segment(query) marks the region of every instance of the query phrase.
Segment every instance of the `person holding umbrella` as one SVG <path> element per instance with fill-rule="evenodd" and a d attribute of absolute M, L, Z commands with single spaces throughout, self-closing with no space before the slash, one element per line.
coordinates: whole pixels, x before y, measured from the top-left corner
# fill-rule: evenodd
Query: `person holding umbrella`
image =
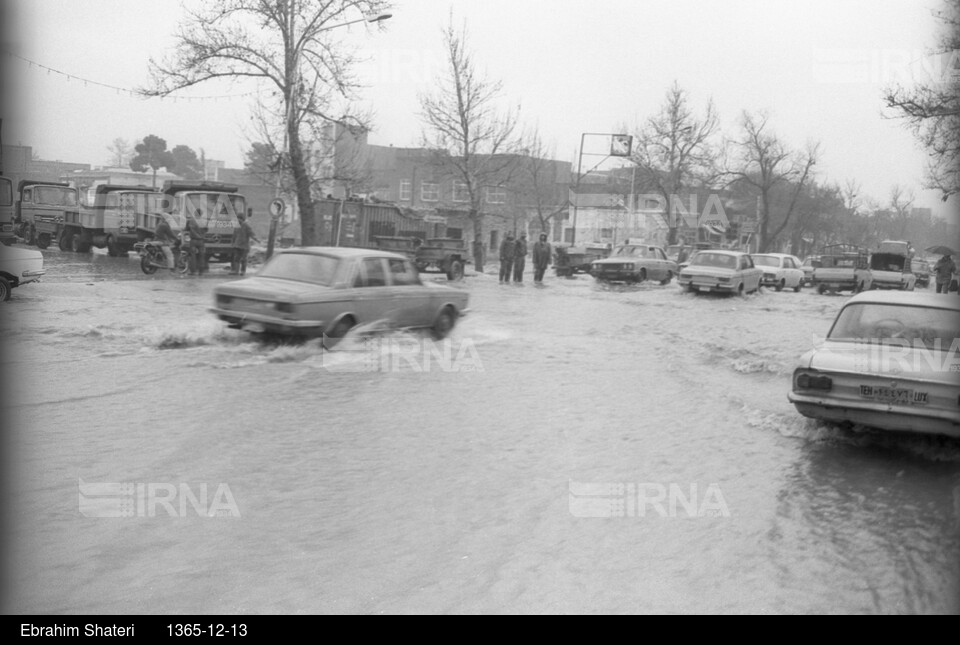
<path fill-rule="evenodd" d="M 935 264 L 934 269 L 936 276 L 936 289 L 937 293 L 948 293 L 951 281 L 954 273 L 957 269 L 956 265 L 952 258 L 952 254 L 946 254 Z"/>

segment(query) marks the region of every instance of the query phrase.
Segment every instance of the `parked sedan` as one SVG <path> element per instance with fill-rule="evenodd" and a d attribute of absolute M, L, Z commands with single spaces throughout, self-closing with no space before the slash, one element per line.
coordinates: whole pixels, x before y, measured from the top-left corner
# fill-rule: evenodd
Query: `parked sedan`
<path fill-rule="evenodd" d="M 679 272 L 676 262 L 669 260 L 662 247 L 642 244 L 627 244 L 616 249 L 611 256 L 591 263 L 591 273 L 598 281 L 613 282 L 643 282 L 647 280 L 655 280 L 664 285 L 668 284 Z"/>
<path fill-rule="evenodd" d="M 412 261 L 402 255 L 376 250 L 322 247 L 283 250 L 274 255 L 254 276 L 216 286 L 214 291 L 215 305 L 210 311 L 234 328 L 292 336 L 342 338 L 353 326 L 381 321 L 394 328 L 429 328 L 438 339 L 444 337 L 467 311 L 468 295 L 466 291 L 430 281 L 424 283 Z"/>
<path fill-rule="evenodd" d="M 681 270 L 678 282 L 681 287 L 693 292 L 718 292 L 744 294 L 758 291 L 763 271 L 755 266 L 750 254 L 729 250 L 704 250 L 693 255 L 688 266 Z"/>
<path fill-rule="evenodd" d="M 806 353 L 794 373 L 789 399 L 801 414 L 811 418 L 848 425 L 856 424 L 879 429 L 960 437 L 960 359 L 956 350 L 960 334 L 960 301 L 928 293 L 871 291 L 854 295 L 840 310 L 822 346 Z"/>
<path fill-rule="evenodd" d="M 786 288 L 792 288 L 796 293 L 801 290 L 804 278 L 804 272 L 800 260 L 792 255 L 778 253 L 752 254 L 755 265 L 761 268 L 763 273 L 760 283 L 764 286 L 772 286 L 778 292 Z"/>
<path fill-rule="evenodd" d="M 40 251 L 9 246 L 3 243 L 0 247 L 0 303 L 10 299 L 12 289 L 37 280 L 45 273 L 43 255 Z"/>

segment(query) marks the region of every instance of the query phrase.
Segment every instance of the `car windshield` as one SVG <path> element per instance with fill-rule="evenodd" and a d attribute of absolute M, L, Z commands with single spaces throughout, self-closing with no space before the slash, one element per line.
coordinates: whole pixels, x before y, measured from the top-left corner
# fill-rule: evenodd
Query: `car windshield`
<path fill-rule="evenodd" d="M 261 277 L 277 278 L 329 286 L 334 282 L 340 260 L 330 256 L 314 254 L 289 252 L 277 254 L 269 260 L 257 274 Z"/>
<path fill-rule="evenodd" d="M 719 253 L 703 252 L 699 252 L 691 259 L 690 266 L 700 266 L 736 269 L 737 265 L 737 258 L 731 255 Z"/>
<path fill-rule="evenodd" d="M 849 304 L 841 311 L 828 336 L 830 340 L 913 346 L 921 346 L 927 349 L 946 351 L 957 344 L 960 325 L 960 311 L 931 307 L 872 303 Z"/>
<path fill-rule="evenodd" d="M 647 251 L 646 247 L 634 246 L 626 246 L 619 249 L 615 255 L 622 257 L 647 257 Z"/>
<path fill-rule="evenodd" d="M 780 266 L 780 259 L 774 256 L 760 255 L 754 255 L 753 257 L 755 265 L 761 266 L 778 267 Z"/>

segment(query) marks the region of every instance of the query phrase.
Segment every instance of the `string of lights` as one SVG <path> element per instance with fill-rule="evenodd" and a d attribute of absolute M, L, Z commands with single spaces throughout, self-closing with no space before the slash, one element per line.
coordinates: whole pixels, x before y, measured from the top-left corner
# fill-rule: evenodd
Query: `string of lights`
<path fill-rule="evenodd" d="M 260 91 L 253 91 L 240 94 L 226 95 L 202 96 L 185 97 L 181 96 L 159 96 L 146 91 L 121 87 L 78 76 L 48 66 L 8 51 L 1 52 L 28 64 L 29 68 L 35 67 L 45 71 L 49 74 L 55 74 L 66 78 L 68 82 L 72 80 L 82 82 L 84 86 L 94 86 L 113 90 L 118 94 L 123 94 L 147 99 L 154 98 L 162 100 L 172 100 L 173 102 L 184 101 L 190 102 L 195 101 L 216 101 L 241 98 L 260 94 Z"/>

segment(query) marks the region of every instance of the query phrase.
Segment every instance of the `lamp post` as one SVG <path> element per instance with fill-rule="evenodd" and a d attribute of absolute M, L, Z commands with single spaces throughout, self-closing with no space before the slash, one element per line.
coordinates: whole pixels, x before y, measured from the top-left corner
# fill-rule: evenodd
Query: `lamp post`
<path fill-rule="evenodd" d="M 592 156 L 600 156 L 604 157 L 591 171 L 611 156 L 624 157 L 630 157 L 633 137 L 629 135 L 606 133 L 582 133 L 578 158 L 578 166 L 575 187 L 575 194 L 571 246 L 575 245 L 576 241 L 578 204 L 580 183 L 583 176 L 582 170 L 582 157 L 586 154 Z M 599 136 L 610 137 L 611 145 L 609 154 L 589 153 L 582 152 L 586 136 Z"/>

